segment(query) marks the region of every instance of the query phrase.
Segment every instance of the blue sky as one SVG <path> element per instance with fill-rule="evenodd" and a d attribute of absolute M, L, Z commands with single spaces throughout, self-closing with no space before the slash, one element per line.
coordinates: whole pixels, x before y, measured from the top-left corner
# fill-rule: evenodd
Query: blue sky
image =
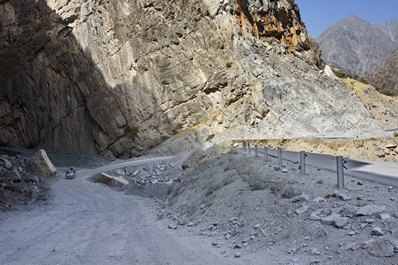
<path fill-rule="evenodd" d="M 383 24 L 386 22 L 393 20 L 398 20 L 398 0 L 321 0 L 294 0 L 299 7 L 301 12 L 301 18 L 305 23 L 308 31 L 312 36 L 317 37 L 329 27 L 337 21 L 348 17 L 354 14 L 374 24 Z"/>

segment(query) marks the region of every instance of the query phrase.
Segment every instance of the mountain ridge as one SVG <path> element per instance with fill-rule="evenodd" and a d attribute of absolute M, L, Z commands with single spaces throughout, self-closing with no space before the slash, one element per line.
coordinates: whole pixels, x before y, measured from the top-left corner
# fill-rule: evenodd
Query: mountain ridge
<path fill-rule="evenodd" d="M 331 66 L 339 68 L 352 75 L 356 75 L 363 77 L 372 73 L 395 48 L 398 48 L 398 42 L 392 39 L 395 35 L 398 35 L 398 26 L 396 31 L 394 20 L 384 25 L 374 25 L 356 15 L 353 15 L 345 19 L 337 22 L 320 35 L 318 39 L 322 52 L 322 59 Z"/>

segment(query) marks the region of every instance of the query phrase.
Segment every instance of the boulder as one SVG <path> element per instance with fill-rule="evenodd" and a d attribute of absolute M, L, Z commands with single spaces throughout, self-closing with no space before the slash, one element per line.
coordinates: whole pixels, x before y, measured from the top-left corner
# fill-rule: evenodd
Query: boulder
<path fill-rule="evenodd" d="M 114 188 L 124 189 L 129 183 L 127 180 L 122 177 L 120 177 L 112 176 L 106 173 L 100 173 L 96 175 L 92 177 L 91 176 L 91 180 L 96 183 L 101 183 Z"/>
<path fill-rule="evenodd" d="M 45 151 L 46 150 L 40 149 L 29 161 L 30 166 L 33 173 L 34 174 L 45 177 L 55 176 L 57 172 L 57 170 L 49 159 Z"/>

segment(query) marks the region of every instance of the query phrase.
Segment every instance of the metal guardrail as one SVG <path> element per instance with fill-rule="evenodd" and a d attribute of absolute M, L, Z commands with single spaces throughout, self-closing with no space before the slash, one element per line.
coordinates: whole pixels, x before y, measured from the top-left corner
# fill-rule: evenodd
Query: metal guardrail
<path fill-rule="evenodd" d="M 358 161 L 340 156 L 336 156 L 312 153 L 304 152 L 283 151 L 281 148 L 273 149 L 266 147 L 260 148 L 255 144 L 254 149 L 255 156 L 258 157 L 262 152 L 264 155 L 264 161 L 269 162 L 271 157 L 277 158 L 279 167 L 283 168 L 283 160 L 291 161 L 296 163 L 299 162 L 300 175 L 306 175 L 306 166 L 310 166 L 321 169 L 324 169 L 336 172 L 336 180 L 338 189 L 344 189 L 345 175 L 349 175 L 361 179 L 369 181 L 376 182 L 387 185 L 398 186 L 398 178 L 392 175 L 391 176 L 367 172 L 356 171 L 355 168 L 359 165 L 366 165 L 366 162 Z M 250 154 L 252 151 L 249 143 L 243 140 L 243 147 L 244 151 Z M 347 168 L 347 166 L 353 166 L 353 170 Z M 323 163 L 323 166 L 318 165 Z M 293 160 L 292 157 L 296 157 Z"/>

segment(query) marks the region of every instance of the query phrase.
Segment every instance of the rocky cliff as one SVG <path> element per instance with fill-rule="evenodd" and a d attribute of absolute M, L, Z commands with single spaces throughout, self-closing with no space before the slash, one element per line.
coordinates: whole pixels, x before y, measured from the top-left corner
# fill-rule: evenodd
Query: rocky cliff
<path fill-rule="evenodd" d="M 355 15 L 338 22 L 325 31 L 319 38 L 319 42 L 322 52 L 322 58 L 327 64 L 341 69 L 347 73 L 362 77 L 370 74 L 377 69 L 391 52 L 398 47 L 398 22 L 391 22 L 384 25 L 374 25 L 366 21 Z"/>
<path fill-rule="evenodd" d="M 200 142 L 221 141 L 226 138 L 257 137 L 296 137 L 331 134 L 341 134 L 351 130 L 378 130 L 377 126 L 361 103 L 344 85 L 328 78 L 315 66 L 319 59 L 317 45 L 307 34 L 298 9 L 292 0 L 266 1 L 156 0 L 117 0 L 113 1 L 51 0 L 17 1 L 0 1 L 0 14 L 0 145 L 42 147 L 55 151 L 105 154 L 112 156 L 138 155 L 168 138 L 185 131 L 195 131 Z"/>

